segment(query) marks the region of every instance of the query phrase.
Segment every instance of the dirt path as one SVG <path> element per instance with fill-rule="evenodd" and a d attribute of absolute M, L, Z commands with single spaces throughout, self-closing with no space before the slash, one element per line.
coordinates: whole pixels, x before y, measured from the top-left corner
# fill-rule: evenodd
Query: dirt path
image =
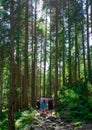
<path fill-rule="evenodd" d="M 80 122 L 79 124 L 78 122 L 75 126 L 73 123 L 69 123 L 69 124 L 65 122 L 59 117 L 55 115 L 50 116 L 52 115 L 40 115 L 39 113 L 35 116 L 37 117 L 37 121 L 34 121 L 32 125 L 29 125 L 24 128 L 24 130 L 92 130 L 92 124 L 88 124 L 81 126 Z"/>

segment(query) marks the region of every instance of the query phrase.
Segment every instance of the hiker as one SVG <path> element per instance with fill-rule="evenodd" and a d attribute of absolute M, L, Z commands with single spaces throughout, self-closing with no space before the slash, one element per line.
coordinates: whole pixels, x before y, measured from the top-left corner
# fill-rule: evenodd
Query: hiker
<path fill-rule="evenodd" d="M 40 108 L 40 100 L 41 99 L 37 98 L 36 103 L 36 108 L 39 112 Z"/>
<path fill-rule="evenodd" d="M 40 100 L 40 114 L 46 114 L 46 106 L 47 108 L 46 99 L 43 95 L 42 98 Z"/>
<path fill-rule="evenodd" d="M 48 99 L 48 108 L 49 114 L 51 114 L 52 116 L 53 104 L 53 99 L 51 95 Z"/>

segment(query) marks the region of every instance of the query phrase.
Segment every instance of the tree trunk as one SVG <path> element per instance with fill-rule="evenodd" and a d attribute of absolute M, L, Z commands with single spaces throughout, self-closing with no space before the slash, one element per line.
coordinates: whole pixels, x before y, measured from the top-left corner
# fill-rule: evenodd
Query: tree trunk
<path fill-rule="evenodd" d="M 15 1 L 11 0 L 10 5 L 10 85 L 9 96 L 9 100 L 8 104 L 9 102 L 8 107 L 8 130 L 15 130 L 14 118 L 14 114 L 15 108 L 14 109 L 15 105 L 15 70 L 14 65 L 15 67 L 14 62 L 14 2 Z"/>
<path fill-rule="evenodd" d="M 33 52 L 33 56 L 34 54 L 32 61 L 32 80 L 31 85 L 32 83 L 31 96 L 31 104 L 34 108 L 35 106 L 35 102 L 36 98 L 35 100 L 36 96 L 35 98 L 36 92 L 36 81 L 35 83 L 36 77 L 36 65 L 37 51 L 37 45 L 36 32 L 36 26 L 37 12 L 37 1 L 35 1 L 35 19 L 33 27 L 33 46 L 34 44 Z"/>
<path fill-rule="evenodd" d="M 86 66 L 85 55 L 85 51 L 84 38 L 84 20 L 82 18 L 82 45 L 83 55 L 83 59 L 84 71 L 84 78 L 86 81 Z M 83 11 L 83 1 L 81 0 L 82 8 Z"/>
<path fill-rule="evenodd" d="M 65 38 L 64 37 L 65 33 L 64 20 L 64 16 L 63 19 L 63 39 L 62 43 L 63 41 L 62 50 L 63 63 L 62 75 L 63 81 L 63 86 L 65 83 Z"/>
<path fill-rule="evenodd" d="M 46 10 L 46 17 L 45 30 L 45 39 L 44 52 L 44 75 L 43 88 L 43 93 L 44 97 L 46 94 L 46 50 L 47 38 L 47 7 Z"/>
<path fill-rule="evenodd" d="M 74 76 L 75 78 L 75 82 L 76 82 L 78 77 L 78 73 L 76 72 L 78 72 L 77 68 L 78 64 L 78 58 L 77 53 L 78 49 L 77 40 L 77 26 L 75 22 L 75 67 L 74 68 L 75 72 Z"/>
<path fill-rule="evenodd" d="M 51 7 L 50 9 L 50 67 L 49 72 L 50 70 L 49 74 L 50 72 L 49 76 L 49 80 L 50 78 L 49 83 L 49 95 L 51 95 L 52 91 L 52 82 L 51 78 L 52 72 L 52 65 L 51 67 L 52 61 L 52 55 L 51 42 Z"/>
<path fill-rule="evenodd" d="M 3 96 L 2 98 L 3 92 L 3 68 L 4 60 L 4 56 L 3 55 L 4 51 L 0 49 L 0 114 L 2 112 L 3 100 Z"/>
<path fill-rule="evenodd" d="M 69 65 L 68 66 L 69 72 L 69 76 L 68 79 L 69 77 L 68 82 L 70 86 L 72 81 L 71 77 L 72 79 L 71 74 L 71 43 L 70 38 L 71 28 L 69 15 L 70 1 L 68 0 L 68 38 L 69 46 L 68 57 L 69 55 L 68 61 L 69 59 L 68 63 Z"/>
<path fill-rule="evenodd" d="M 88 77 L 90 81 L 92 81 L 91 76 L 91 67 L 90 56 L 89 43 L 89 19 L 88 6 L 88 0 L 86 0 L 86 8 L 87 22 L 87 53 L 88 67 Z"/>
<path fill-rule="evenodd" d="M 29 0 L 26 0 L 25 3 L 25 42 L 24 49 L 25 47 L 24 54 L 24 105 L 26 109 L 28 106 L 28 96 L 29 82 L 29 75 L 28 62 L 28 39 L 29 41 L 28 32 L 28 13 L 29 5 L 28 7 Z"/>
<path fill-rule="evenodd" d="M 55 93 L 54 91 L 55 97 L 55 106 L 57 103 L 57 98 L 58 84 L 58 1 L 55 3 L 57 3 L 56 8 L 56 39 L 55 44 L 56 48 L 55 57 Z"/>
<path fill-rule="evenodd" d="M 20 48 L 20 33 L 21 29 L 20 31 L 21 22 L 20 13 L 20 9 L 21 3 L 20 5 L 20 0 L 18 2 L 18 21 L 17 32 L 18 30 L 17 35 L 17 40 L 16 38 L 17 42 L 16 55 L 16 64 L 17 62 L 16 67 L 16 86 L 18 87 L 19 91 L 17 92 L 17 96 L 16 99 L 17 97 L 16 109 L 19 110 L 17 109 L 21 108 L 21 88 L 22 90 L 21 85 L 21 61 Z"/>

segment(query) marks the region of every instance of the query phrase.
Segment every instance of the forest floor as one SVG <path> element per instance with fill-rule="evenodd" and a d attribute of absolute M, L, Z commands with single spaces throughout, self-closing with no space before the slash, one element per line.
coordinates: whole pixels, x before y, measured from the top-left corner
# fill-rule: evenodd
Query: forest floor
<path fill-rule="evenodd" d="M 84 124 L 84 125 L 80 122 L 73 123 L 75 122 L 68 123 L 66 122 L 58 116 L 57 116 L 53 114 L 54 115 L 47 114 L 43 114 L 37 113 L 35 116 L 37 117 L 37 121 L 34 121 L 32 125 L 28 125 L 23 129 L 26 130 L 92 130 L 92 124 Z"/>

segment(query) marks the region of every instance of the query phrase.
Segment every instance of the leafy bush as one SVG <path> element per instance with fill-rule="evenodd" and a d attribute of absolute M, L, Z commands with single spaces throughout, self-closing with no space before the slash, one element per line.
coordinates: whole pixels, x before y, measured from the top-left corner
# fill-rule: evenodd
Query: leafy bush
<path fill-rule="evenodd" d="M 0 130 L 7 130 L 8 128 L 8 119 L 7 115 L 8 117 L 7 109 L 3 109 L 1 113 L 0 114 Z"/>
<path fill-rule="evenodd" d="M 21 130 L 22 129 L 23 130 L 24 126 L 30 123 L 31 124 L 35 119 L 36 121 L 35 115 L 36 111 L 35 110 L 31 108 L 30 110 L 20 111 L 22 110 L 17 111 L 14 116 L 15 120 L 15 125 L 16 129 L 20 129 Z M 3 110 L 1 114 L 0 112 L 0 130 L 7 130 L 8 128 L 8 114 L 7 110 Z"/>
<path fill-rule="evenodd" d="M 65 85 L 67 86 L 62 86 L 58 92 L 58 102 L 57 106 L 56 111 L 58 111 L 60 115 L 65 115 L 67 112 L 67 115 L 65 116 L 72 118 L 73 120 L 82 121 L 90 122 L 92 119 L 92 95 L 91 97 L 92 93 L 92 88 L 91 84 L 90 84 L 86 82 L 80 81 L 76 84 L 72 84 L 71 86 Z"/>
<path fill-rule="evenodd" d="M 15 125 L 16 129 L 20 129 L 25 127 L 24 126 L 28 124 L 32 124 L 33 121 L 36 120 L 35 115 L 36 111 L 32 109 L 24 111 L 23 112 L 19 111 L 15 113 L 15 118 L 16 120 Z"/>

